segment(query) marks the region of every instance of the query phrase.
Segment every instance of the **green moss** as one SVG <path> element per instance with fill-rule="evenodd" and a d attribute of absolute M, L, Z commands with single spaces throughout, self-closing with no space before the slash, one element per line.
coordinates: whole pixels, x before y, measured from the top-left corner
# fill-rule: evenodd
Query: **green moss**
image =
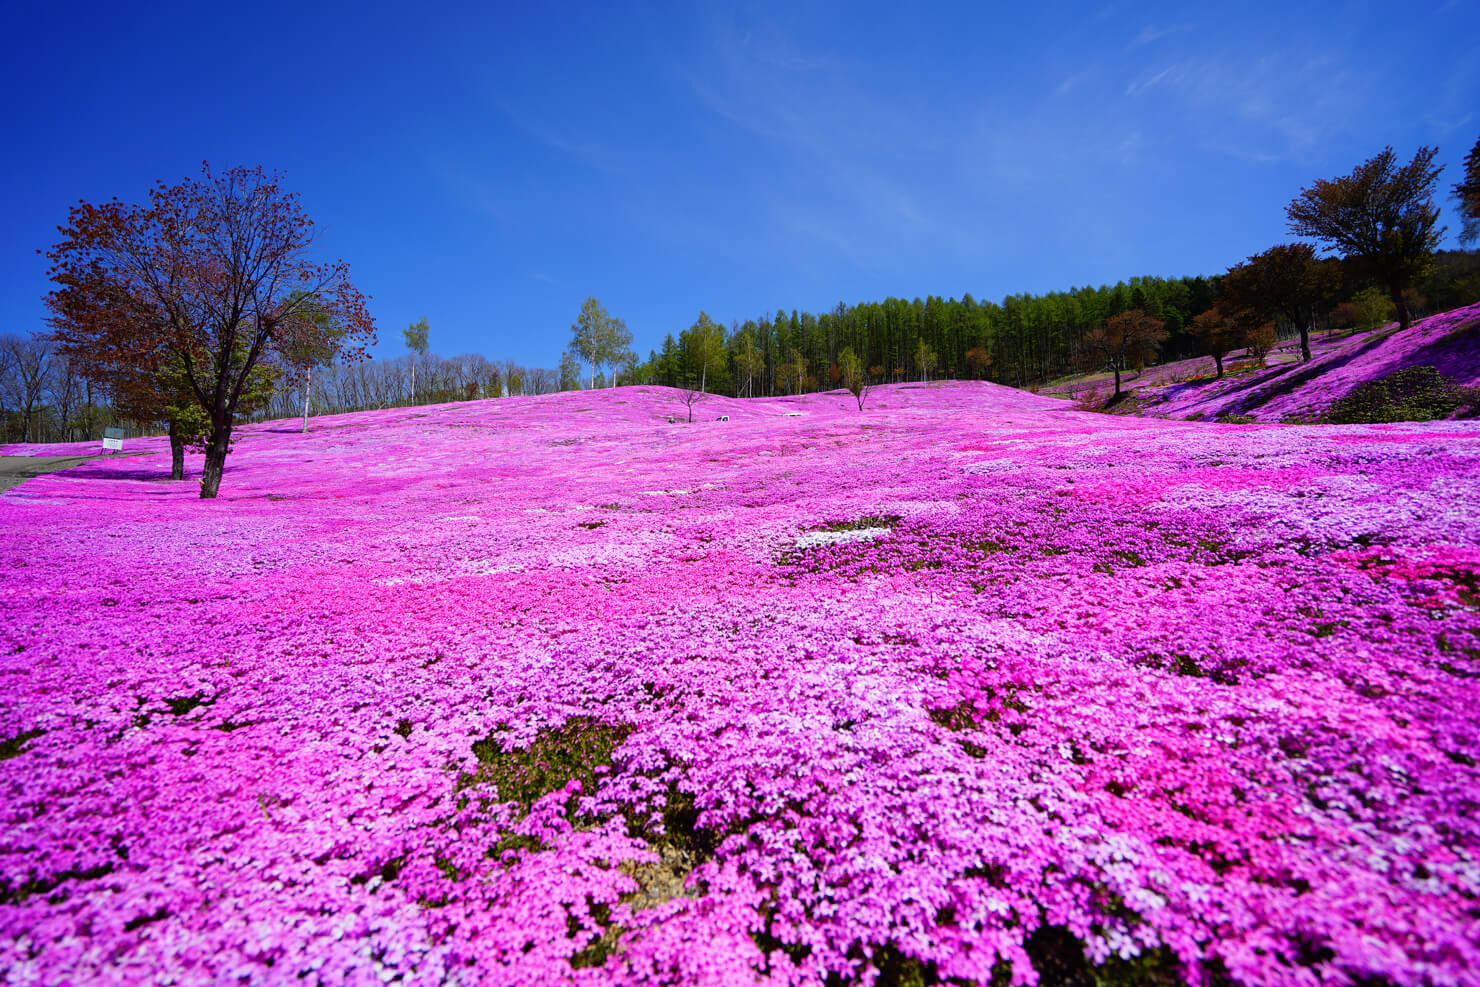
<path fill-rule="evenodd" d="M 615 751 L 632 731 L 624 725 L 606 723 L 590 717 L 574 717 L 559 727 L 543 731 L 526 748 L 506 749 L 496 732 L 472 744 L 479 765 L 475 773 L 461 775 L 456 788 L 460 791 L 477 785 L 491 783 L 501 801 L 517 803 L 526 814 L 541 797 L 565 788 L 571 781 L 579 781 L 583 793 L 595 792 L 598 782 L 598 767 L 610 767 Z"/>
<path fill-rule="evenodd" d="M 1339 424 L 1426 421 L 1448 417 L 1470 401 L 1472 395 L 1465 389 L 1459 388 L 1453 380 L 1442 375 L 1433 365 L 1423 365 L 1403 369 L 1379 379 L 1364 383 L 1329 407 L 1323 417 L 1324 421 Z"/>
<path fill-rule="evenodd" d="M 43 735 L 45 731 L 38 729 L 25 731 L 15 736 L 0 742 L 0 760 L 7 760 L 18 756 L 28 749 L 25 745 L 30 741 Z"/>
<path fill-rule="evenodd" d="M 0 880 L 0 905 L 20 905 L 33 896 L 49 895 L 67 881 L 94 880 L 111 874 L 115 869 L 113 864 L 102 864 L 92 868 L 74 869 L 46 877 L 35 877 L 14 886 Z M 47 898 L 51 903 L 58 904 L 65 900 L 67 896 L 63 894 Z"/>
<path fill-rule="evenodd" d="M 893 514 L 879 514 L 877 515 L 866 515 L 853 520 L 833 522 L 822 526 L 816 530 L 828 532 L 839 532 L 877 528 L 894 528 L 901 522 L 902 516 Z"/>

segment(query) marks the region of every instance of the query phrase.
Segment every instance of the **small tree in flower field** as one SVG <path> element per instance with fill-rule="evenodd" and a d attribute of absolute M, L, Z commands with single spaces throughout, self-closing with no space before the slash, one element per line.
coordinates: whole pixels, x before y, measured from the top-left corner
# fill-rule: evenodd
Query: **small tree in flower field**
<path fill-rule="evenodd" d="M 1216 306 L 1192 318 L 1187 328 L 1188 333 L 1201 342 L 1203 350 L 1215 360 L 1216 376 L 1220 379 L 1224 373 L 1224 360 L 1229 352 L 1245 344 L 1245 336 L 1241 325 Z"/>
<path fill-rule="evenodd" d="M 1133 309 L 1111 317 L 1106 323 L 1087 334 L 1084 340 L 1085 350 L 1093 364 L 1112 370 L 1114 374 L 1115 388 L 1112 400 L 1121 398 L 1121 373 L 1130 367 L 1143 365 L 1154 358 L 1160 346 L 1168 337 L 1162 321 L 1152 317 L 1140 309 Z"/>
<path fill-rule="evenodd" d="M 863 362 L 851 347 L 843 349 L 839 354 L 837 364 L 842 385 L 854 396 L 859 410 L 863 409 L 869 389 L 864 371 Z"/>
<path fill-rule="evenodd" d="M 154 186 L 145 204 L 79 202 L 71 210 L 60 241 L 47 253 L 54 289 L 47 298 L 54 335 L 74 352 L 97 354 L 118 366 L 177 368 L 185 395 L 201 411 L 205 458 L 200 497 L 217 497 L 235 423 L 262 378 L 257 369 L 291 332 L 301 344 L 314 325 L 337 331 L 340 356 L 357 359 L 374 340 L 374 323 L 342 260 L 326 264 L 309 259 L 314 228 L 293 194 L 282 189 L 277 175 L 241 166 L 215 173 L 205 164 L 199 178 Z M 123 321 L 110 318 L 111 306 L 96 300 L 126 298 L 137 316 Z"/>

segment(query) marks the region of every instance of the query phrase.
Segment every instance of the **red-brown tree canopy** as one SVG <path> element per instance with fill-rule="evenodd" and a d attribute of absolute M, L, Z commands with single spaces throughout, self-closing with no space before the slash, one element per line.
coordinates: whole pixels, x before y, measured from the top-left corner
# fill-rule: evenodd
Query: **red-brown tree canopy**
<path fill-rule="evenodd" d="M 1261 322 L 1279 315 L 1300 332 L 1302 358 L 1307 361 L 1311 358 L 1309 332 L 1319 312 L 1325 308 L 1340 286 L 1341 277 L 1338 262 L 1318 260 L 1315 247 L 1305 243 L 1277 245 L 1229 269 L 1222 282 L 1222 305 L 1229 313 L 1242 309 L 1254 313 L 1254 322 Z"/>
<path fill-rule="evenodd" d="M 146 204 L 78 202 L 59 231 L 63 238 L 47 254 L 55 288 L 47 298 L 54 338 L 101 376 L 154 372 L 167 363 L 182 369 L 184 383 L 208 422 L 202 497 L 215 496 L 236 415 L 253 389 L 253 370 L 291 334 L 303 346 L 302 334 L 314 325 L 333 326 L 340 355 L 354 360 L 374 341 L 374 322 L 343 261 L 319 262 L 309 258 L 314 229 L 294 194 L 283 190 L 278 175 L 240 166 L 214 174 L 207 163 L 200 178 L 154 186 Z M 317 318 L 306 320 L 300 310 L 314 305 Z"/>

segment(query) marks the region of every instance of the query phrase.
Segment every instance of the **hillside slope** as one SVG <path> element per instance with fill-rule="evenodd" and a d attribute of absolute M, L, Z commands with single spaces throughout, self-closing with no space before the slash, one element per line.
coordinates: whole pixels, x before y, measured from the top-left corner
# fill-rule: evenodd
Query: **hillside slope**
<path fill-rule="evenodd" d="M 359 414 L 244 429 L 216 501 L 167 478 L 167 452 L 100 461 L 23 482 L 0 497 L 0 980 L 19 983 L 670 984 L 991 983 L 1475 983 L 1480 938 L 1480 422 L 1314 428 L 1222 425 L 1105 416 L 985 383 L 882 387 L 860 413 L 846 394 L 703 404 L 687 425 L 676 391 L 640 387 Z"/>
<path fill-rule="evenodd" d="M 1227 415 L 1247 415 L 1258 421 L 1277 421 L 1288 418 L 1313 419 L 1360 385 L 1408 367 L 1430 365 L 1463 386 L 1480 386 L 1480 307 L 1480 303 L 1423 319 L 1401 332 L 1394 323 L 1380 330 L 1331 339 L 1318 335 L 1312 338 L 1313 359 L 1308 363 L 1298 363 L 1298 341 L 1286 341 L 1272 353 L 1265 366 L 1248 366 L 1230 358 L 1226 364 L 1237 369 L 1216 380 L 1212 359 L 1205 357 L 1165 364 L 1129 376 L 1124 386 L 1134 400 L 1123 410 L 1156 417 L 1211 420 Z M 1094 379 L 1062 382 L 1042 392 L 1102 401 L 1111 393 L 1101 374 Z"/>

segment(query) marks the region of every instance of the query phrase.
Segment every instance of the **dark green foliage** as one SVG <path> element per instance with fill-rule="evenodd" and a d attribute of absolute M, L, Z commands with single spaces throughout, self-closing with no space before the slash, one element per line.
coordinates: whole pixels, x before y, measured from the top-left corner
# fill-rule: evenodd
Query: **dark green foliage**
<path fill-rule="evenodd" d="M 176 716 L 181 716 L 203 705 L 211 705 L 215 700 L 206 700 L 200 692 L 192 695 L 164 699 L 169 712 Z"/>
<path fill-rule="evenodd" d="M 94 880 L 111 874 L 115 868 L 110 862 L 90 868 L 77 868 L 47 877 L 34 877 L 14 886 L 0 879 L 0 906 L 22 904 L 34 896 L 47 895 L 53 903 L 59 903 L 67 897 L 66 893 L 51 894 L 69 881 L 83 881 Z"/>
<path fill-rule="evenodd" d="M 1472 245 L 1480 236 L 1480 138 L 1467 154 L 1464 164 L 1465 171 L 1461 180 L 1452 189 L 1459 202 L 1463 226 L 1461 242 Z"/>
<path fill-rule="evenodd" d="M 25 745 L 31 740 L 43 735 L 44 731 L 38 729 L 25 731 L 15 736 L 0 742 L 0 760 L 5 760 L 19 756 L 27 749 Z"/>
<path fill-rule="evenodd" d="M 854 520 L 834 522 L 824 525 L 818 530 L 830 532 L 838 532 L 854 530 L 862 530 L 874 528 L 894 528 L 902 519 L 900 515 L 867 515 Z"/>
<path fill-rule="evenodd" d="M 1452 380 L 1441 375 L 1434 366 L 1423 365 L 1404 369 L 1377 380 L 1365 383 L 1332 405 L 1323 417 L 1326 422 L 1337 424 L 1352 424 L 1434 420 L 1449 417 L 1472 399 L 1466 389 L 1456 386 Z"/>
<path fill-rule="evenodd" d="M 1344 253 L 1366 277 L 1382 282 L 1389 290 L 1401 328 L 1407 329 L 1412 319 L 1405 291 L 1426 273 L 1446 229 L 1438 224 L 1439 210 L 1431 198 L 1442 167 L 1432 164 L 1438 148 L 1421 146 L 1408 164 L 1400 166 L 1390 146 L 1346 175 L 1332 180 L 1317 180 L 1286 207 L 1291 233 L 1314 238 Z"/>
<path fill-rule="evenodd" d="M 1024 945 L 1040 978 L 1040 987 L 1172 987 L 1178 987 L 1186 982 L 1174 957 L 1165 949 L 1148 952 L 1129 960 L 1112 959 L 1102 966 L 1093 966 L 1086 957 L 1081 943 L 1063 926 L 1040 926 Z"/>
<path fill-rule="evenodd" d="M 582 791 L 589 794 L 597 789 L 597 767 L 610 766 L 614 752 L 630 732 L 630 727 L 607 723 L 588 717 L 574 717 L 560 727 L 540 733 L 527 748 L 505 750 L 502 742 L 494 733 L 472 745 L 479 764 L 476 774 L 461 776 L 458 787 L 464 789 L 479 783 L 492 782 L 501 801 L 517 803 L 527 812 L 540 797 L 560 790 L 573 780 L 581 782 Z"/>

